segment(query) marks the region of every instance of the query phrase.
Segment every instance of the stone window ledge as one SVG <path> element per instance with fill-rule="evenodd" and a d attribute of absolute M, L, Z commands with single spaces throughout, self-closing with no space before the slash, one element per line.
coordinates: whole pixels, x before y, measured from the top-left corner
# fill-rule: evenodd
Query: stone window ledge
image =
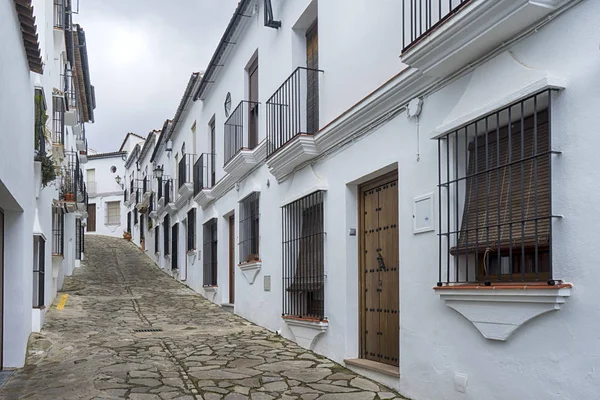
<path fill-rule="evenodd" d="M 253 284 L 262 266 L 262 260 L 258 260 L 256 261 L 248 262 L 240 264 L 238 266 L 242 272 L 249 284 Z"/>
<path fill-rule="evenodd" d="M 538 316 L 554 311 L 558 311 L 570 296 L 573 285 L 569 283 L 559 283 L 555 285 L 539 284 L 497 284 L 493 286 L 474 284 L 434 287 L 435 291 L 445 303 L 449 307 L 458 312 L 473 324 L 486 339 L 502 341 L 506 341 L 517 329 Z"/>
<path fill-rule="evenodd" d="M 326 332 L 328 328 L 328 320 L 321 320 L 313 318 L 302 318 L 294 316 L 283 316 L 282 318 L 292 332 L 296 340 L 297 344 L 304 348 L 312 350 L 316 339 L 321 334 Z"/>

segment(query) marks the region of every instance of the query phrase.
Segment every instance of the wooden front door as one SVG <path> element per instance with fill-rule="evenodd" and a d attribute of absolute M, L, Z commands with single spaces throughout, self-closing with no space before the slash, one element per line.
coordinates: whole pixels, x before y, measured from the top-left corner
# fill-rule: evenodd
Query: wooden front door
<path fill-rule="evenodd" d="M 94 204 L 88 204 L 87 210 L 88 214 L 87 221 L 87 231 L 90 232 L 95 232 L 96 230 L 96 205 Z"/>
<path fill-rule="evenodd" d="M 398 224 L 398 184 L 397 171 L 364 185 L 360 189 L 360 237 L 361 315 L 361 342 L 360 351 L 363 358 L 399 367 L 399 247 Z"/>
<path fill-rule="evenodd" d="M 0 370 L 3 369 L 3 333 L 4 329 L 3 318 L 3 308 L 4 278 L 4 213 L 0 208 Z"/>
<path fill-rule="evenodd" d="M 231 215 L 229 218 L 229 303 L 234 305 L 235 297 L 235 216 Z"/>
<path fill-rule="evenodd" d="M 249 149 L 254 149 L 258 143 L 258 107 L 259 95 L 258 91 L 259 87 L 258 74 L 258 58 L 252 62 L 248 70 L 249 78 L 249 105 L 248 146 Z"/>

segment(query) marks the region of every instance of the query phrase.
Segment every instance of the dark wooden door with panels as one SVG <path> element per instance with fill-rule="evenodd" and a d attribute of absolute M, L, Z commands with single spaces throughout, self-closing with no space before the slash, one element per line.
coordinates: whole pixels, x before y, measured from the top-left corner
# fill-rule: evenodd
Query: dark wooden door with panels
<path fill-rule="evenodd" d="M 360 353 L 361 358 L 399 367 L 399 246 L 398 223 L 398 181 L 397 172 L 394 172 L 360 186 L 359 224 L 360 240 L 359 261 L 360 275 Z"/>

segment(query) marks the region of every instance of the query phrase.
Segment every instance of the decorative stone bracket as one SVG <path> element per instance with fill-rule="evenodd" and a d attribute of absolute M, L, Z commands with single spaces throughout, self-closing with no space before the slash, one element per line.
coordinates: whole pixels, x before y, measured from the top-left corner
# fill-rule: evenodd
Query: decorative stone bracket
<path fill-rule="evenodd" d="M 553 286 L 512 286 L 508 287 L 496 286 L 484 286 L 448 287 L 434 288 L 446 305 L 460 313 L 474 325 L 486 339 L 505 341 L 520 327 L 536 317 L 549 312 L 559 310 L 571 293 L 572 284 L 560 284 Z"/>
<path fill-rule="evenodd" d="M 218 290 L 218 286 L 204 286 L 203 288 L 207 299 L 214 302 L 215 297 Z"/>
<path fill-rule="evenodd" d="M 323 321 L 284 317 L 285 322 L 294 335 L 297 344 L 306 349 L 312 350 L 316 339 L 319 335 L 327 331 L 328 327 L 328 321 L 323 319 Z"/>
<path fill-rule="evenodd" d="M 253 284 L 260 270 L 262 265 L 262 261 L 254 261 L 256 262 L 251 262 L 240 264 L 238 265 L 249 284 Z"/>

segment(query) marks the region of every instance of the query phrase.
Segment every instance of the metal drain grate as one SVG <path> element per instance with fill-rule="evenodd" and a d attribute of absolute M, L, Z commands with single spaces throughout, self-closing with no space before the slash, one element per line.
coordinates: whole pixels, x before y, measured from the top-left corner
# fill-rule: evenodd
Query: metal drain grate
<path fill-rule="evenodd" d="M 134 329 L 134 332 L 161 332 L 164 330 L 160 328 L 140 328 L 138 329 Z"/>

